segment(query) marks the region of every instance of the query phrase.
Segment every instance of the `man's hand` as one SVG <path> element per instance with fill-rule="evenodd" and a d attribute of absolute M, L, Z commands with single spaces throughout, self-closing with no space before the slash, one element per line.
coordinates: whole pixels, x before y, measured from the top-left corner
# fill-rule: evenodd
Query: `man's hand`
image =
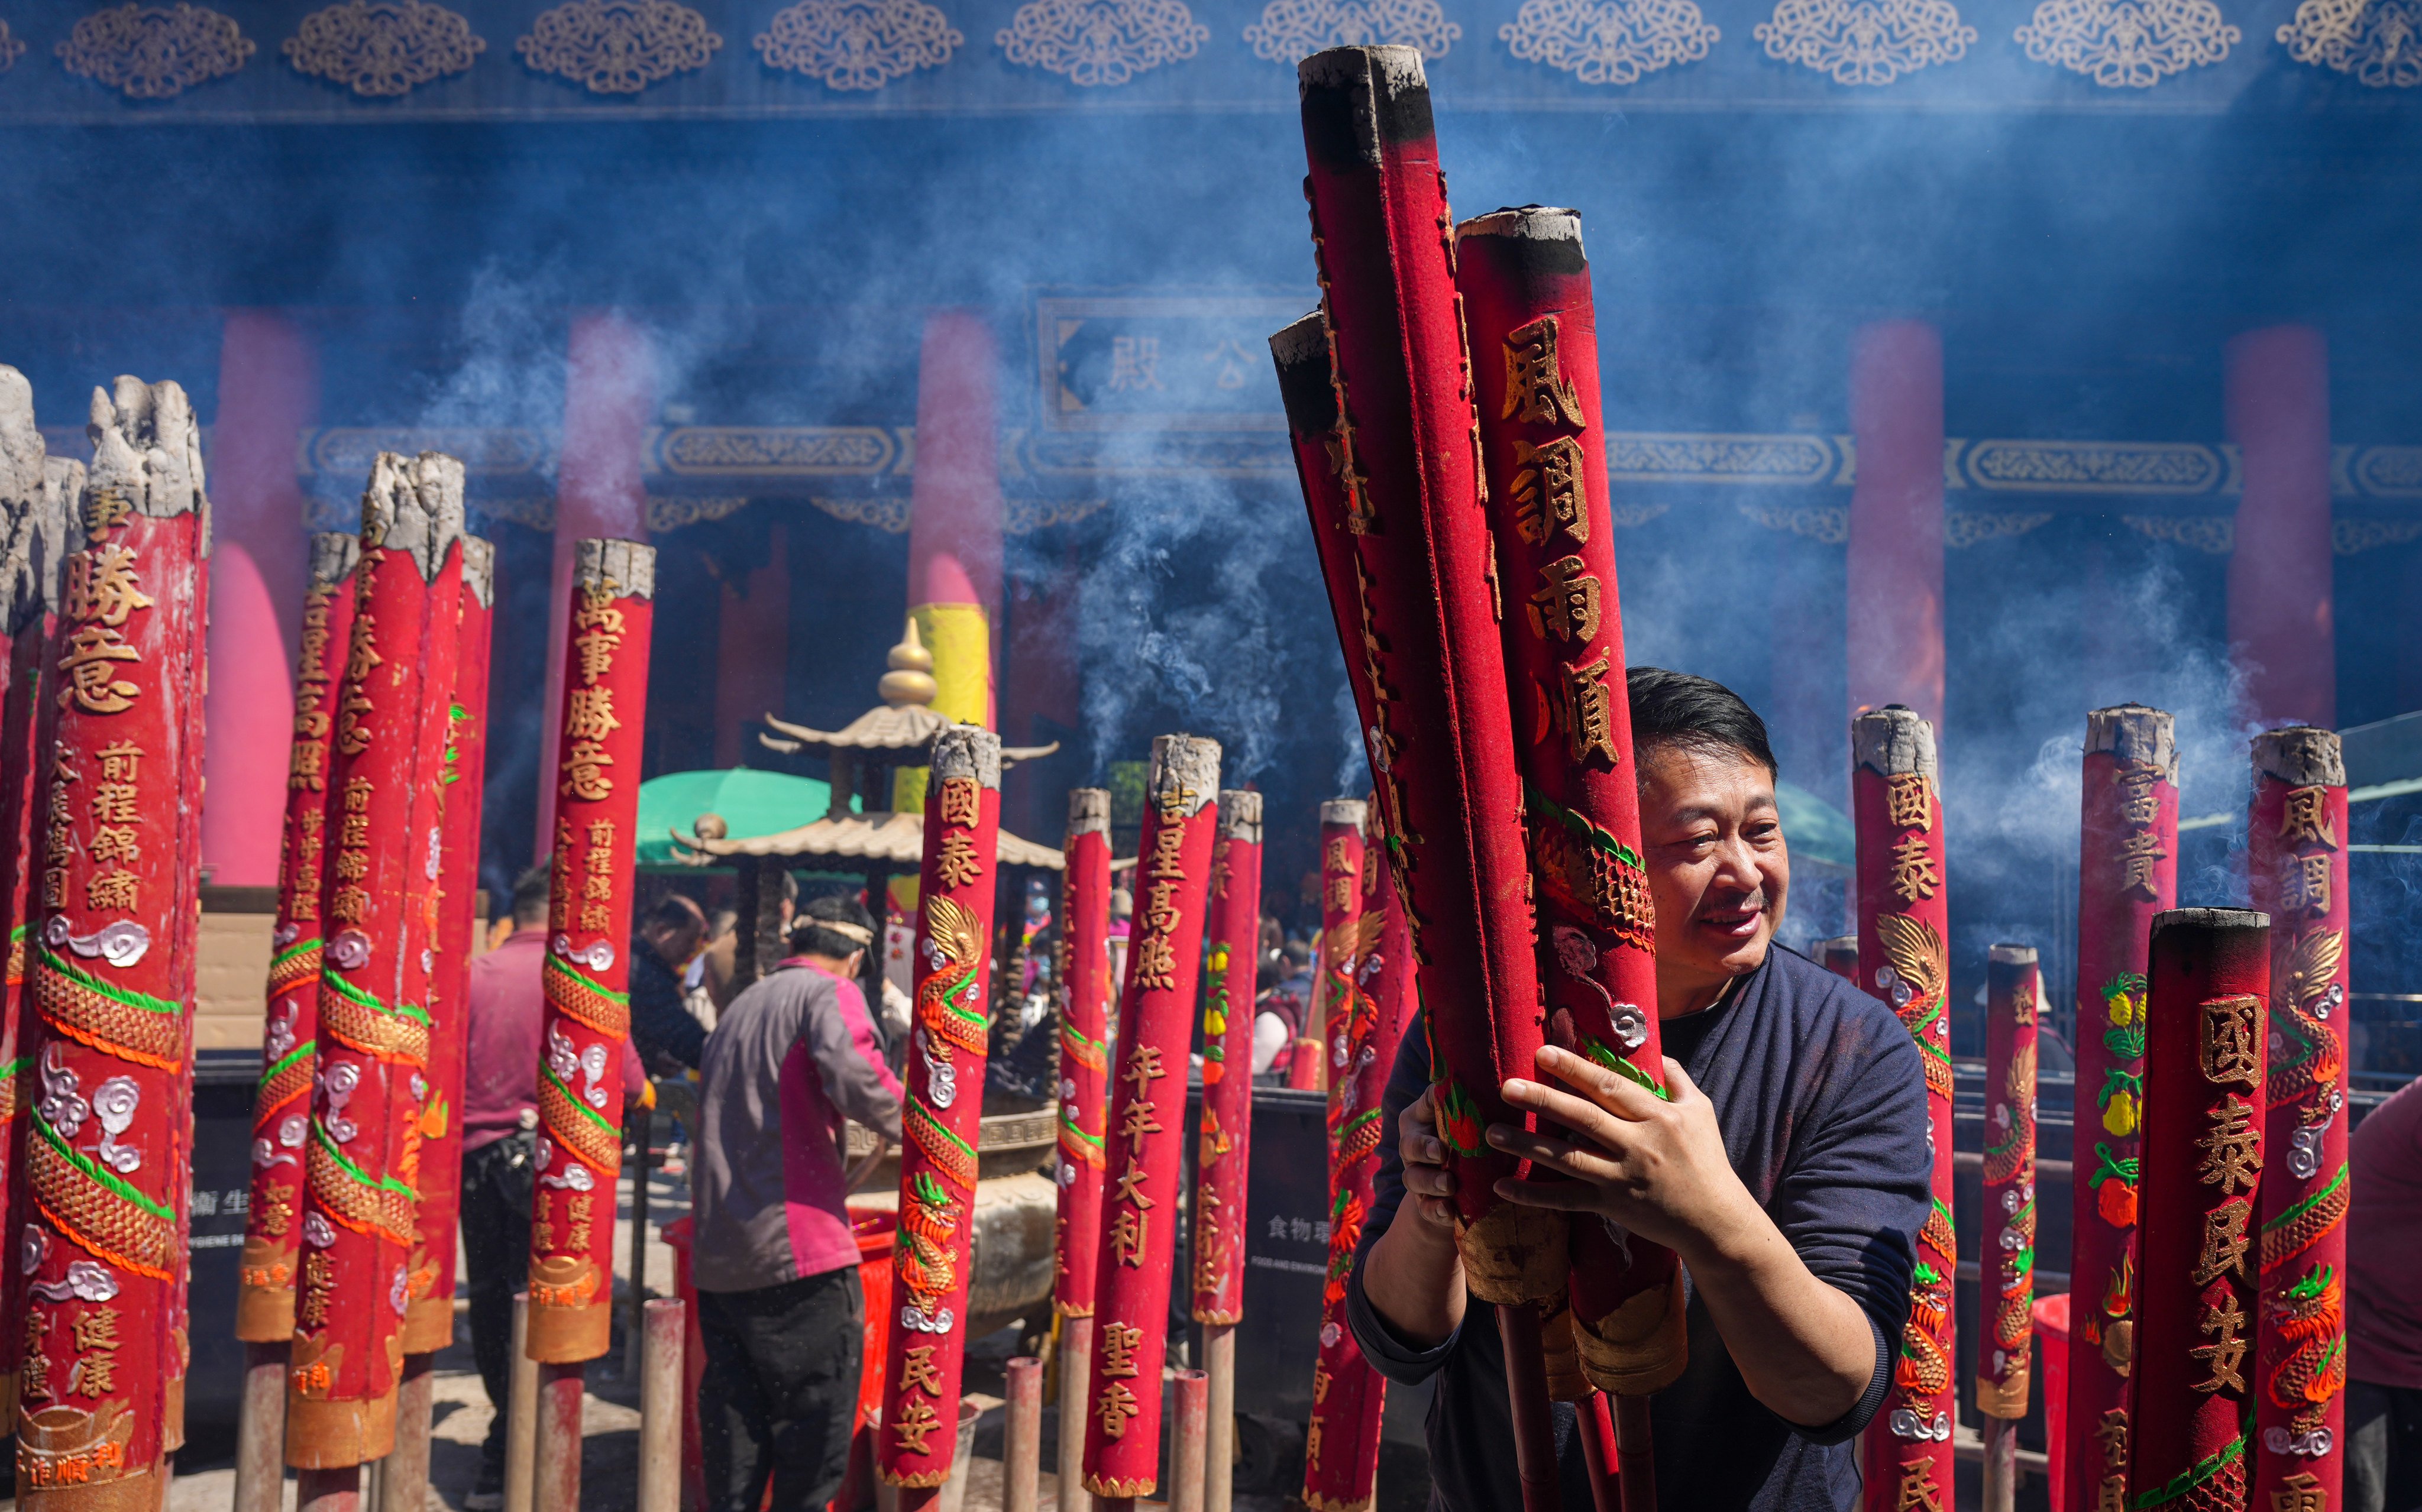
<path fill-rule="evenodd" d="M 1432 1347 L 1448 1339 L 1461 1324 L 1466 1305 L 1460 1254 L 1455 1241 L 1455 1177 L 1444 1167 L 1446 1149 L 1437 1137 L 1433 1094 L 1426 1089 L 1399 1117 L 1398 1132 L 1406 1194 L 1396 1218 L 1375 1242 L 1362 1272 L 1364 1293 L 1374 1309 L 1396 1333 L 1418 1347 Z"/>
<path fill-rule="evenodd" d="M 1433 1089 L 1424 1089 L 1420 1097 L 1398 1118 L 1399 1147 L 1408 1202 L 1421 1219 L 1452 1239 L 1457 1216 L 1454 1200 L 1455 1178 L 1444 1166 L 1446 1149 L 1437 1137 Z"/>
<path fill-rule="evenodd" d="M 1812 1427 L 1834 1423 L 1857 1404 L 1876 1371 L 1877 1346 L 1868 1317 L 1847 1293 L 1817 1279 L 1732 1170 L 1711 1104 L 1675 1060 L 1664 1060 L 1670 1101 L 1572 1052 L 1547 1046 L 1535 1057 L 1539 1072 L 1579 1091 L 1567 1092 L 1542 1081 L 1512 1080 L 1502 1083 L 1505 1100 L 1563 1126 L 1569 1139 L 1492 1124 L 1486 1133 L 1491 1146 L 1574 1178 L 1568 1182 L 1504 1179 L 1495 1186 L 1499 1196 L 1529 1206 L 1596 1213 L 1678 1253 L 1753 1395 L 1785 1421 Z"/>
<path fill-rule="evenodd" d="M 1491 1125 L 1486 1135 L 1492 1146 L 1573 1178 L 1569 1181 L 1502 1179 L 1495 1188 L 1500 1196 L 1525 1206 L 1597 1213 L 1649 1240 L 1673 1249 L 1694 1267 L 1751 1228 L 1769 1224 L 1731 1166 L 1711 1103 L 1673 1059 L 1663 1061 L 1670 1100 L 1660 1099 L 1636 1083 L 1575 1053 L 1550 1046 L 1537 1052 L 1537 1070 L 1579 1091 L 1578 1096 L 1546 1081 L 1510 1080 L 1502 1084 L 1506 1100 L 1570 1131 L 1572 1138 L 1534 1134 L 1514 1126 Z M 1408 1188 L 1413 1188 L 1408 1152 Z"/>

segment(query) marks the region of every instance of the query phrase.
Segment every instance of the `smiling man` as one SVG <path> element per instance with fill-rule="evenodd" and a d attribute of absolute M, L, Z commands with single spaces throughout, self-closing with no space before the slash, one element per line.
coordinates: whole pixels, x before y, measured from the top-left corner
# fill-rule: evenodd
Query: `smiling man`
<path fill-rule="evenodd" d="M 1908 1308 L 1916 1233 L 1928 1213 L 1927 1104 L 1918 1051 L 1888 1007 L 1773 941 L 1789 892 L 1789 861 L 1774 794 L 1776 771 L 1762 721 L 1733 693 L 1703 678 L 1636 667 L 1628 678 L 1644 844 L 1657 916 L 1659 1008 L 1671 1102 L 1552 1047 L 1540 1052 L 1536 1076 L 1505 1083 L 1508 1101 L 1552 1117 L 1575 1137 L 1556 1140 L 1493 1126 L 1491 1144 L 1558 1169 L 1573 1183 L 1502 1182 L 1506 1199 L 1597 1216 L 1677 1251 L 1689 1275 L 1690 1366 L 1652 1407 L 1661 1511 L 1845 1512 L 1859 1501 L 1856 1439 L 1884 1398 Z M 1365 1356 L 1392 1380 L 1439 1380 L 1427 1426 L 1434 1475 L 1431 1506 L 1440 1512 L 1489 1512 L 1520 1505 L 1499 1336 L 1484 1302 L 1467 1296 L 1454 1236 L 1454 1182 L 1434 1128 L 1425 1035 L 1407 1032 L 1386 1099 L 1399 1140 L 1387 1148 L 1349 1296 L 1348 1316 Z M 1558 1404 L 1555 1424 L 1565 1505 L 1591 1504 L 1571 1409 Z"/>

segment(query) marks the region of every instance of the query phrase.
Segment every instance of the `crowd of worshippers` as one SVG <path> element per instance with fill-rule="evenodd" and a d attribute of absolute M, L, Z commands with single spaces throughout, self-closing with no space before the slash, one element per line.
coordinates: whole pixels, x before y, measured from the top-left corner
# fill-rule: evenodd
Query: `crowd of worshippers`
<path fill-rule="evenodd" d="M 786 878 L 779 962 L 743 985 L 734 920 L 674 891 L 644 903 L 632 933 L 631 1030 L 622 1072 L 629 1105 L 653 1109 L 684 1151 L 694 1225 L 691 1254 L 705 1364 L 698 1398 L 709 1512 L 759 1512 L 821 1509 L 839 1491 L 848 1465 L 866 1318 L 849 1209 L 845 1121 L 899 1143 L 909 1023 L 904 940 L 884 937 L 857 891 L 805 895 Z M 549 880 L 543 865 L 524 875 L 472 975 L 462 1209 L 474 1353 L 495 1411 L 468 1508 L 501 1507 L 512 1296 L 526 1282 L 539 1122 L 529 1069 L 539 1059 Z M 2409 1258 L 2422 1237 L 2422 1092 L 2411 1084 L 2364 1122 L 2353 1141 L 2348 1512 L 2422 1507 L 2422 1294 Z M 1452 1506 L 1511 1505 L 1512 1472 L 1494 1331 L 1439 1324 L 1456 1299 L 1421 1290 L 1423 1266 L 1402 1255 L 1375 1270 L 1357 1263 L 1349 1309 L 1362 1351 L 1391 1380 L 1443 1380 L 1430 1428 L 1431 1473 Z M 1729 1131 L 1772 1115 L 1743 1103 L 1729 1067 L 1742 1031 L 1785 1035 L 1819 1002 L 1892 1025 L 1885 1009 L 1772 939 L 1786 878 L 1779 827 L 1772 822 L 1762 927 L 1739 963 L 1723 957 L 1702 1003 L 1663 1004 L 1667 1048 L 1722 1107 L 1714 1123 Z M 1019 1112 L 1054 1099 L 1058 1061 L 1055 891 L 1037 878 L 1003 921 L 996 943 L 986 1107 Z M 1675 1390 L 1725 1398 L 1724 1423 L 1759 1422 L 1763 1449 L 1739 1457 L 1750 1480 L 1675 1505 L 1784 1506 L 1765 1482 L 1831 1485 L 1876 1391 L 1836 1421 L 1831 1404 L 1785 1419 L 1759 1409 L 1721 1349 L 1701 1363 L 1716 1379 Z M 1295 934 L 1266 917 L 1259 959 L 1252 1070 L 1260 1085 L 1282 1081 L 1309 1026 L 1315 977 L 1314 927 Z M 1361 1247 L 1418 1250 L 1441 1201 L 1434 1138 L 1386 1146 L 1381 1198 Z M 1395 1066 L 1385 1110 L 1396 1123 L 1426 1116 L 1426 1052 L 1416 1030 Z M 1659 896 L 1659 955 L 1688 966 L 1693 899 Z M 1773 770 L 1760 727 L 1743 707 L 1737 722 L 1753 735 L 1734 762 L 1761 793 Z M 1123 889 L 1111 897 L 1113 966 L 1124 953 L 1133 907 Z M 1391 1222 L 1409 1196 L 1428 1224 Z M 1908 1050 L 1907 1038 L 1879 1032 L 1875 1042 Z M 1693 866 L 1657 861 L 1672 881 Z M 1876 1380 L 1889 1361 L 1875 1332 Z M 1728 927 L 1721 950 L 1744 952 Z M 1832 1492 L 1810 1504 L 1848 1504 Z"/>
<path fill-rule="evenodd" d="M 848 1435 L 793 1430 L 857 1376 L 863 1303 L 855 1285 L 858 1251 L 843 1219 L 842 1119 L 853 1120 L 897 1144 L 910 1010 L 904 940 L 880 941 L 861 891 L 807 893 L 786 873 L 780 911 L 786 957 L 750 990 L 741 979 L 738 915 L 672 890 L 643 902 L 632 933 L 631 1028 L 621 1068 L 627 1106 L 653 1110 L 652 1143 L 676 1151 L 668 1167 L 690 1174 L 698 1221 L 692 1254 L 708 1367 L 700 1396 L 705 1456 L 714 1504 L 758 1507 L 769 1476 L 784 1486 L 777 1504 L 822 1507 L 845 1469 Z M 484 1512 L 503 1506 L 512 1296 L 526 1285 L 539 1123 L 529 1068 L 539 1062 L 550 870 L 544 862 L 522 874 L 472 970 L 461 1217 L 474 1358 L 495 1411 L 465 1506 Z M 1013 1112 L 1052 1102 L 1059 1072 L 1057 889 L 1033 878 L 997 942 L 986 1101 Z M 1302 935 L 1264 918 L 1253 1069 L 1264 1081 L 1282 1082 L 1312 999 L 1313 950 Z M 1111 895 L 1111 948 L 1121 950 L 1131 926 L 1132 897 L 1122 888 Z M 871 1011 L 864 990 L 868 952 L 885 961 Z M 785 1139 L 782 1125 L 800 1122 L 825 1139 Z"/>

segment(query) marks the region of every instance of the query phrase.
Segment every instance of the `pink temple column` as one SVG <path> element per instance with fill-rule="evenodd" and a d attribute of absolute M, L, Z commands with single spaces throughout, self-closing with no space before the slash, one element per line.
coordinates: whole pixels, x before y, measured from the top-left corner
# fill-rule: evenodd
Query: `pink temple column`
<path fill-rule="evenodd" d="M 565 629 L 569 622 L 572 566 L 576 543 L 588 538 L 644 542 L 647 538 L 643 463 L 644 433 L 655 403 L 651 346 L 644 332 L 617 312 L 591 312 L 575 318 L 569 336 L 552 575 L 546 709 L 561 704 Z M 550 854 L 558 768 L 558 729 L 551 719 L 543 726 L 535 854 L 541 860 Z"/>
<path fill-rule="evenodd" d="M 1856 448 L 1856 480 L 1850 510 L 1848 553 L 1848 662 L 1850 712 L 1899 703 L 1939 726 L 1943 719 L 1945 667 L 1943 600 L 1944 421 L 1942 342 L 1935 327 L 1918 320 L 1891 320 L 1865 325 L 1854 337 L 1850 368 L 1850 415 Z"/>
<path fill-rule="evenodd" d="M 213 496 L 209 644 L 212 675 L 206 700 L 205 776 L 210 796 L 202 817 L 202 855 L 215 883 L 274 887 L 277 881 L 287 790 L 285 758 L 293 715 L 291 629 L 300 618 L 307 566 L 303 496 L 296 469 L 297 433 L 317 420 L 319 379 L 314 343 L 287 316 L 273 310 L 232 310 L 225 322 L 210 464 Z"/>
<path fill-rule="evenodd" d="M 996 389 L 999 357 L 992 330 L 978 311 L 946 308 L 927 317 L 920 355 L 910 532 L 908 603 L 936 659 L 936 709 L 963 722 L 995 723 L 996 708 L 990 639 L 1000 615 L 1003 506 L 999 481 Z"/>
<path fill-rule="evenodd" d="M 2229 342 L 2225 351 L 2225 412 L 2227 437 L 2240 448 L 2243 492 L 2236 518 L 2236 542 L 2228 571 L 2228 631 L 2233 656 L 2244 674 L 2249 713 L 2265 727 L 2302 724 L 2331 729 L 2336 723 L 2329 377 L 2325 336 L 2312 326 L 2281 325 L 2247 332 Z"/>
<path fill-rule="evenodd" d="M 727 580 L 720 592 L 714 737 L 716 765 L 720 768 L 737 767 L 755 741 L 743 742 L 743 724 L 784 711 L 791 586 L 786 529 L 778 525 L 769 530 L 766 556 L 737 587 Z"/>

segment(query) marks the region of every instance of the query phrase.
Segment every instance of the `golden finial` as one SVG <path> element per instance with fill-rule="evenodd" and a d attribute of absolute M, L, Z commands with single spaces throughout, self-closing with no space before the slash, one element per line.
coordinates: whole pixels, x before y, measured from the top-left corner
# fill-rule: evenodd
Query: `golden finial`
<path fill-rule="evenodd" d="M 886 704 L 896 707 L 931 704 L 938 693 L 938 683 L 932 674 L 934 655 L 923 647 L 916 619 L 911 615 L 906 620 L 904 640 L 891 648 L 886 661 L 889 669 L 878 682 L 878 694 Z"/>

